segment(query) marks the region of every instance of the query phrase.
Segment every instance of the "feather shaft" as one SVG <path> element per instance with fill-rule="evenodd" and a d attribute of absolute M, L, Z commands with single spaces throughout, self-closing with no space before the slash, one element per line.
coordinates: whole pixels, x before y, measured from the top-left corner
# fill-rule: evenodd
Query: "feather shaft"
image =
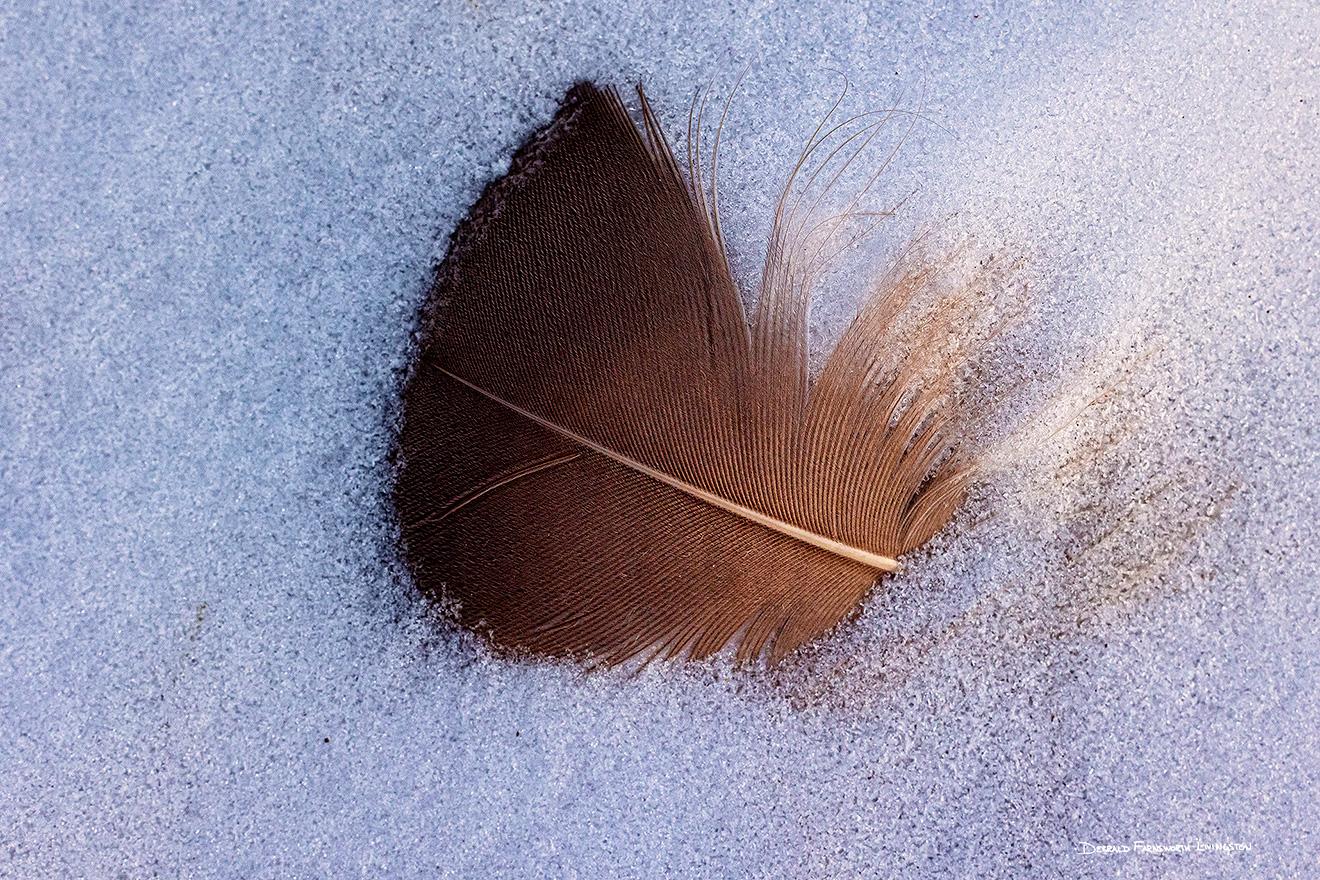
<path fill-rule="evenodd" d="M 713 506 L 784 535 L 839 556 L 879 570 L 894 572 L 900 568 L 900 563 L 895 559 L 856 548 L 767 515 L 692 485 L 613 450 L 571 430 L 539 416 L 491 393 L 442 367 L 436 367 L 439 371 L 477 393 L 504 407 L 616 462 Z"/>

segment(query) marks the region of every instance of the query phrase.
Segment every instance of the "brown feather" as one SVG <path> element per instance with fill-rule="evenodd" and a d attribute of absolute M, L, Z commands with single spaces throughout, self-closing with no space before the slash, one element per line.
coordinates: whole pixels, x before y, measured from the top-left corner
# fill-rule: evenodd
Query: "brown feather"
<path fill-rule="evenodd" d="M 899 340 L 897 318 L 928 283 L 921 271 L 896 278 L 870 300 L 809 390 L 805 340 L 807 269 L 791 261 L 800 248 L 782 203 L 755 319 L 748 327 L 717 229 L 698 186 L 687 186 L 643 97 L 644 130 L 639 131 L 616 93 L 581 83 L 570 91 L 552 123 L 517 152 L 508 175 L 490 185 L 455 234 L 433 289 L 422 348 L 405 392 L 400 471 L 394 495 L 409 564 L 423 593 L 457 601 L 459 617 L 499 646 L 548 655 L 588 655 L 609 664 L 640 656 L 705 658 L 734 643 L 739 657 L 778 659 L 836 625 L 858 605 L 880 573 L 941 528 L 962 501 L 970 467 L 956 452 L 957 427 L 939 321 Z"/>

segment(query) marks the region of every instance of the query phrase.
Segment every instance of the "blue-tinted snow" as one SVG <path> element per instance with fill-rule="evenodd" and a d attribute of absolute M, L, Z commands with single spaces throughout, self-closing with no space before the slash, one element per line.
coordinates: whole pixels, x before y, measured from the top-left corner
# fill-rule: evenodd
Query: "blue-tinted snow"
<path fill-rule="evenodd" d="M 424 4 L 12 4 L 0 18 L 0 802 L 0 874 L 19 877 L 272 876 L 987 876 L 1295 876 L 1320 856 L 1317 587 L 1320 193 L 1320 21 L 1308 3 L 1088 7 L 1065 3 L 443 3 Z M 753 284 L 778 190 L 797 150 L 848 80 L 844 113 L 900 106 L 917 120 L 874 197 L 899 215 L 820 286 L 812 331 L 818 349 L 843 327 L 870 272 L 914 230 L 938 226 L 1014 261 L 1033 303 L 990 371 L 1030 418 L 963 513 L 842 631 L 774 673 L 675 665 L 633 677 L 495 660 L 413 602 L 395 553 L 386 499 L 398 392 L 431 269 L 456 221 L 575 79 L 644 85 L 679 148 L 694 90 L 711 83 L 717 107 L 742 74 L 721 143 L 721 205 L 737 274 Z"/>

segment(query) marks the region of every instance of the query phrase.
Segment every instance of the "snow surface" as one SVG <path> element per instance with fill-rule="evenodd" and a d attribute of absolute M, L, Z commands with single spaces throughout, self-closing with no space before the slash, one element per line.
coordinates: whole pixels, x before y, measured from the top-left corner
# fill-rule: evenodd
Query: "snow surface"
<path fill-rule="evenodd" d="M 0 10 L 0 871 L 13 877 L 854 877 L 1303 877 L 1320 859 L 1318 331 L 1320 327 L 1320 20 L 1312 3 L 1116 4 L 1028 3 L 437 2 L 425 4 L 17 3 Z M 874 196 L 899 215 L 819 286 L 812 344 L 828 348 L 886 254 L 918 228 L 951 229 L 1016 262 L 1033 304 L 988 370 L 1026 425 L 959 517 L 837 633 L 775 672 L 675 665 L 628 675 L 495 659 L 416 600 L 395 551 L 387 497 L 398 395 L 431 269 L 465 210 L 576 79 L 644 85 L 680 151 L 691 98 L 708 83 L 718 108 L 742 74 L 721 140 L 720 199 L 737 275 L 751 286 L 787 167 L 847 80 L 844 112 L 905 107 L 916 121 Z"/>

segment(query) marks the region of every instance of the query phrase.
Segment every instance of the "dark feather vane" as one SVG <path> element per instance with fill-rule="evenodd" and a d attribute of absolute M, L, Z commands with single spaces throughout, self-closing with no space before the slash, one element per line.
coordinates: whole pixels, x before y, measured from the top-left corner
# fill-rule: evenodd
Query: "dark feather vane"
<path fill-rule="evenodd" d="M 919 271 L 898 277 L 873 296 L 812 384 L 807 377 L 805 285 L 782 203 L 756 314 L 748 324 L 702 189 L 686 184 L 643 97 L 644 129 L 635 126 L 616 93 L 582 83 L 571 90 L 552 123 L 517 152 L 508 175 L 490 185 L 455 234 L 432 291 L 422 350 L 407 385 L 395 500 L 410 566 L 424 594 L 456 600 L 461 619 L 497 645 L 547 655 L 589 656 L 610 664 L 641 656 L 705 658 L 734 643 L 739 658 L 776 661 L 849 615 L 883 571 L 939 530 L 961 502 L 971 469 L 957 449 L 957 421 L 938 348 L 907 337 L 896 363 L 896 320 L 927 280 Z"/>

